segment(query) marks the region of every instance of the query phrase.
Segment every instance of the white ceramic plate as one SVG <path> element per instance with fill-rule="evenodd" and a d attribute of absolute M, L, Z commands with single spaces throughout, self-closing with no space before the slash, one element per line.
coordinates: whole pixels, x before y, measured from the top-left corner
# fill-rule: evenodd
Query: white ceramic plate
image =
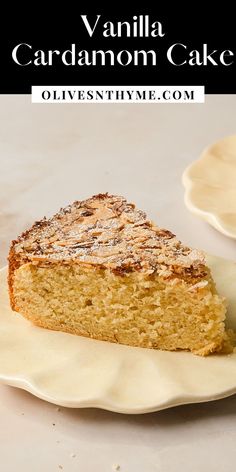
<path fill-rule="evenodd" d="M 168 352 L 128 347 L 84 338 L 60 332 L 51 331 L 36 327 L 19 315 L 11 311 L 8 299 L 5 268 L 0 273 L 0 382 L 24 389 L 44 400 L 67 407 L 97 407 L 123 413 L 142 413 L 159 410 L 181 404 L 214 400 L 236 393 L 236 353 L 228 355 L 213 355 L 206 358 L 199 357 L 187 352 Z M 229 308 L 227 322 L 229 327 L 236 328 L 236 264 L 216 257 L 208 256 L 208 263 L 211 267 L 220 292 L 226 296 L 229 302 Z"/>
<path fill-rule="evenodd" d="M 206 149 L 197 161 L 190 165 L 185 171 L 183 175 L 183 182 L 186 190 L 185 195 L 185 202 L 190 211 L 200 216 L 225 235 L 236 239 L 236 136 L 230 136 L 220 141 Z"/>

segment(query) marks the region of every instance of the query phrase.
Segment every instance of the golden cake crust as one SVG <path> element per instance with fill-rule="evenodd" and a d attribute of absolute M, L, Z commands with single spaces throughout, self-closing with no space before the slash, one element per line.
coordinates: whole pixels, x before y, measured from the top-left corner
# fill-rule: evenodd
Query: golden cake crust
<path fill-rule="evenodd" d="M 207 273 L 203 254 L 199 251 L 190 249 L 182 244 L 170 231 L 160 228 L 148 219 L 144 212 L 136 209 L 134 203 L 129 203 L 121 196 L 116 196 L 107 193 L 96 195 L 83 201 L 77 201 L 61 210 L 51 218 L 38 221 L 28 230 L 12 242 L 9 254 L 9 273 L 8 280 L 11 305 L 14 309 L 13 282 L 14 271 L 22 265 L 28 262 L 42 266 L 48 265 L 53 262 L 66 264 L 77 263 L 100 268 L 107 268 L 120 275 L 135 270 L 148 274 L 156 273 L 166 278 L 186 279 L 193 284 L 205 277 Z"/>
<path fill-rule="evenodd" d="M 148 274 L 157 273 L 164 278 L 182 278 L 197 282 L 206 275 L 206 268 L 203 254 L 199 251 L 190 249 L 182 244 L 170 231 L 160 228 L 148 219 L 144 212 L 136 209 L 134 204 L 127 202 L 124 197 L 105 194 L 96 195 L 84 201 L 76 201 L 72 204 L 62 209 L 50 219 L 45 218 L 37 222 L 12 243 L 9 256 L 9 271 L 10 293 L 12 273 L 21 265 L 28 262 L 43 265 L 56 262 L 69 264 L 73 262 L 101 268 L 107 268 L 120 275 L 135 270 Z"/>

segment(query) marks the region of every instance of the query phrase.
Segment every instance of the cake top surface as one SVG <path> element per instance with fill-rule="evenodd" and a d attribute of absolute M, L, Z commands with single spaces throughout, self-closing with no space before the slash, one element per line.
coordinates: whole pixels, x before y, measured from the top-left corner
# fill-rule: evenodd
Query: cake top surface
<path fill-rule="evenodd" d="M 50 219 L 44 219 L 34 224 L 32 228 L 22 234 L 13 244 L 14 251 L 21 262 L 33 262 L 37 264 L 47 264 L 51 262 L 69 263 L 74 262 L 108 268 L 120 275 L 134 270 L 142 271 L 148 274 L 157 273 L 166 277 L 181 276 L 197 278 L 206 276 L 204 258 L 202 253 L 184 246 L 170 231 L 160 228 L 148 219 L 144 212 L 135 208 L 134 204 L 127 202 L 124 197 L 105 194 L 99 194 L 83 201 L 76 201 L 72 204 L 62 209 Z"/>

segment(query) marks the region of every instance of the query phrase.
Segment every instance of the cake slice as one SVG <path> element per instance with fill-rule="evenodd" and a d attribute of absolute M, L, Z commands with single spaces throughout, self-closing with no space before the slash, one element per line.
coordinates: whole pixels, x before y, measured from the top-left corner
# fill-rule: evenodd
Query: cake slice
<path fill-rule="evenodd" d="M 44 219 L 36 223 L 12 243 L 9 256 L 9 290 L 12 309 L 18 312 L 38 326 L 54 330 L 58 330 L 101 340 L 142 347 L 169 350 L 189 350 L 202 356 L 221 350 L 225 335 L 224 319 L 226 310 L 224 301 L 217 293 L 209 268 L 205 265 L 204 256 L 198 251 L 185 246 L 169 231 L 158 227 L 146 217 L 145 213 L 126 201 L 123 197 L 104 194 L 100 194 L 83 201 L 77 201 L 60 211 L 50 219 Z"/>

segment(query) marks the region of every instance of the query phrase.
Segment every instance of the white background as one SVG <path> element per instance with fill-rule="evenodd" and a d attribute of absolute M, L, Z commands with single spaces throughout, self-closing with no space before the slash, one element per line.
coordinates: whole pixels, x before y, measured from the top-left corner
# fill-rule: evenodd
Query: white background
<path fill-rule="evenodd" d="M 181 182 L 181 175 L 186 166 L 198 157 L 204 147 L 225 136 L 235 133 L 236 96 L 206 96 L 206 104 L 169 104 L 145 105 L 137 104 L 71 105 L 31 104 L 31 96 L 0 96 L 0 249 L 1 265 L 5 265 L 9 241 L 34 220 L 50 214 L 74 199 L 80 199 L 99 192 L 108 192 L 122 194 L 142 208 L 161 226 L 169 228 L 186 243 L 230 259 L 235 259 L 236 242 L 228 239 L 188 212 L 183 203 L 184 191 Z M 236 397 L 210 403 L 184 406 L 158 413 L 140 416 L 128 416 L 95 410 L 57 410 L 55 406 L 39 400 L 24 392 L 5 386 L 0 386 L 0 472 L 51 472 L 55 471 L 110 472 L 113 464 L 120 464 L 122 472 L 231 472 L 235 469 L 236 419 Z"/>
<path fill-rule="evenodd" d="M 32 93 L 31 97 L 33 103 L 69 103 L 73 102 L 92 103 L 96 103 L 100 101 L 112 103 L 119 102 L 125 103 L 140 102 L 141 101 L 136 92 L 140 93 L 141 97 L 145 96 L 144 103 L 154 103 L 158 101 L 158 103 L 175 103 L 188 102 L 203 103 L 205 99 L 203 86 L 129 86 L 58 86 L 32 86 Z M 97 95 L 98 91 L 102 96 L 102 101 Z M 108 91 L 111 95 L 111 99 L 108 99 Z M 72 99 L 69 95 L 68 92 L 72 93 Z"/>

